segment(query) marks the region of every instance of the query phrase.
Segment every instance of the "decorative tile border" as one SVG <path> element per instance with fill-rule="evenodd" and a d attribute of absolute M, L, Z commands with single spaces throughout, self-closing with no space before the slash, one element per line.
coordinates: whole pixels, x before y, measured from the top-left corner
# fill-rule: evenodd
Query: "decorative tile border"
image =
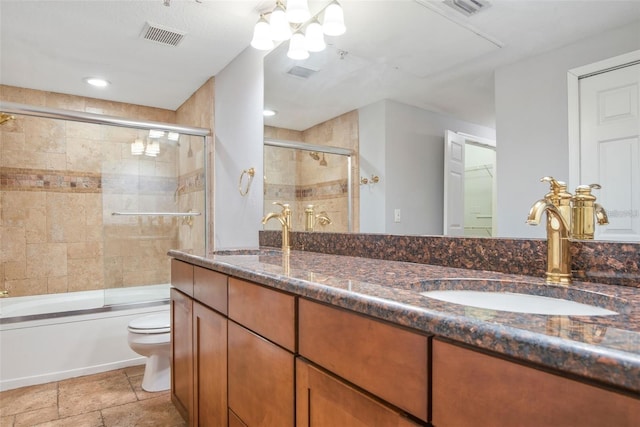
<path fill-rule="evenodd" d="M 340 197 L 346 197 L 348 193 L 348 183 L 345 178 L 340 180 L 336 180 L 304 185 L 274 184 L 265 184 L 265 199 L 270 200 L 279 199 L 294 200 L 311 200 L 326 199 Z"/>
<path fill-rule="evenodd" d="M 0 170 L 0 188 L 4 191 L 38 191 L 61 192 L 90 193 L 100 193 L 102 190 L 102 179 L 101 174 L 86 172 L 45 170 L 41 169 L 27 169 L 2 167 Z"/>

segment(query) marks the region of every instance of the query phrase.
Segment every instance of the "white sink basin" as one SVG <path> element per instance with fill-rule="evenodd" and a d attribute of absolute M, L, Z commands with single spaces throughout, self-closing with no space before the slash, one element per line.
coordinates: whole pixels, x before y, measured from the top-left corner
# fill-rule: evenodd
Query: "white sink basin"
<path fill-rule="evenodd" d="M 563 299 L 518 293 L 464 290 L 434 290 L 420 293 L 424 296 L 446 302 L 479 308 L 520 313 L 549 315 L 574 316 L 598 316 L 615 315 L 619 313 L 604 308 Z"/>

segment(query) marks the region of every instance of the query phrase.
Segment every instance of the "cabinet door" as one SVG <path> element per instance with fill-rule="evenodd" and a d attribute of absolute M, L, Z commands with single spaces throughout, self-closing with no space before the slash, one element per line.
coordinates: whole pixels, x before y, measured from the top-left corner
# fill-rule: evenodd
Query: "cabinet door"
<path fill-rule="evenodd" d="M 432 395 L 432 423 L 436 427 L 477 425 L 479 419 L 483 425 L 532 427 L 549 426 L 570 426 L 593 427 L 610 426 L 623 427 L 640 426 L 640 400 L 519 364 L 438 340 L 433 341 Z"/>
<path fill-rule="evenodd" d="M 424 336 L 354 313 L 326 306 L 300 298 L 299 303 L 299 354 L 305 358 L 399 408 L 427 422 L 428 382 L 428 338 Z"/>
<path fill-rule="evenodd" d="M 194 426 L 227 426 L 227 322 L 226 318 L 198 302 L 194 302 L 193 315 L 193 334 L 194 356 Z"/>
<path fill-rule="evenodd" d="M 171 393 L 172 401 L 185 420 L 191 424 L 193 416 L 193 363 L 192 326 L 193 300 L 175 289 L 171 289 Z"/>
<path fill-rule="evenodd" d="M 388 407 L 302 360 L 297 358 L 296 365 L 296 415 L 297 427 L 327 427 L 331 426 L 350 427 L 415 427 L 419 425 L 410 420 L 402 413 Z"/>
<path fill-rule="evenodd" d="M 228 392 L 229 406 L 241 421 L 249 427 L 285 427 L 294 425 L 294 358 L 293 354 L 229 320 L 228 325 Z"/>

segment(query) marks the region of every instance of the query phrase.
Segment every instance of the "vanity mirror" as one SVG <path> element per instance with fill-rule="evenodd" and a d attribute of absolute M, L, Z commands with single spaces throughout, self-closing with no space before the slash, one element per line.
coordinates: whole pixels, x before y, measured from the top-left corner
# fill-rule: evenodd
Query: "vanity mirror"
<path fill-rule="evenodd" d="M 526 225 L 524 219 L 532 202 L 548 191 L 539 178 L 550 174 L 569 183 L 570 192 L 579 184 L 591 184 L 592 176 L 579 172 L 580 145 L 573 142 L 580 131 L 574 122 L 574 87 L 567 83 L 569 73 L 578 68 L 624 54 L 635 61 L 639 48 L 640 6 L 637 2 L 495 1 L 474 2 L 477 11 L 461 10 L 472 6 L 472 2 L 412 0 L 382 1 L 342 1 L 347 32 L 339 37 L 326 37 L 328 48 L 301 61 L 287 58 L 287 42 L 278 46 L 265 57 L 265 107 L 279 111 L 276 116 L 265 118 L 265 135 L 312 132 L 322 125 L 326 139 L 312 143 L 352 148 L 358 155 L 354 156 L 354 211 L 359 214 L 352 231 L 398 234 L 443 234 L 444 166 L 445 134 L 448 129 L 471 141 L 496 140 L 496 161 L 491 171 L 497 180 L 493 188 L 498 200 L 494 205 L 492 237 L 543 237 L 540 231 Z M 622 177 L 611 177 L 596 194 L 606 207 L 622 216 L 610 218 L 614 227 L 629 229 L 629 233 L 608 233 L 603 239 L 640 241 L 640 191 L 638 138 L 627 143 L 623 159 L 636 158 Z M 328 129 L 332 120 L 343 124 L 348 119 L 353 121 L 354 140 L 345 146 Z M 359 177 L 379 176 L 379 185 L 358 185 Z M 309 1 L 312 10 L 321 10 L 325 2 Z M 628 98 L 637 106 L 638 89 Z M 636 134 L 640 133 L 640 120 L 635 112 Z M 618 183 L 629 180 L 628 189 Z M 625 94 L 610 99 L 618 102 Z M 482 169 L 475 164 L 475 176 Z"/>

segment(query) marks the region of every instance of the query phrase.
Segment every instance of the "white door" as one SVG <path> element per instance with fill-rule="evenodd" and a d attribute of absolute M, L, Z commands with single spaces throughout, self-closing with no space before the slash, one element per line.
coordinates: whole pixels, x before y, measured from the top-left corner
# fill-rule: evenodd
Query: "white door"
<path fill-rule="evenodd" d="M 451 131 L 447 130 L 445 134 L 444 176 L 444 222 L 443 226 L 444 234 L 450 236 L 464 236 L 464 196 L 465 138 Z"/>
<path fill-rule="evenodd" d="M 594 191 L 599 203 L 606 209 L 610 225 L 596 227 L 596 238 L 609 240 L 632 241 L 640 241 L 640 118 L 639 114 L 640 82 L 640 63 L 589 77 L 580 80 L 580 184 L 599 183 L 603 189 Z"/>

